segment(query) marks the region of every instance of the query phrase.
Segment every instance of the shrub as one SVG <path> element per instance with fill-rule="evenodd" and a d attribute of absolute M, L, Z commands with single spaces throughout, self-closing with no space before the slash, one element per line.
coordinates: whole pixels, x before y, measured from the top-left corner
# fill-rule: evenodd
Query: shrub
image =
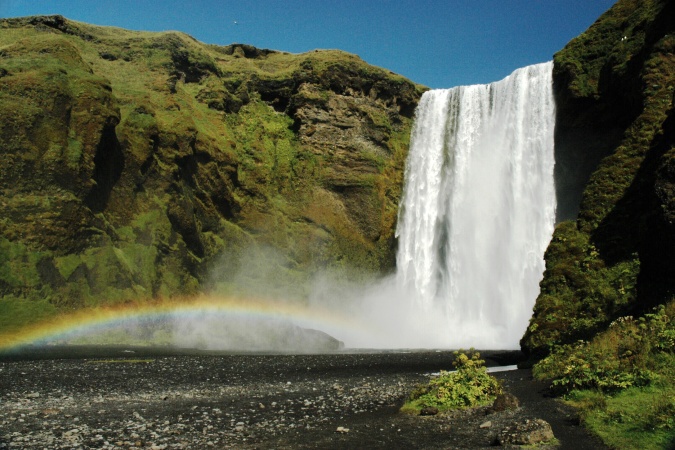
<path fill-rule="evenodd" d="M 440 376 L 431 380 L 428 385 L 421 386 L 411 393 L 407 402 L 401 409 L 404 412 L 419 412 L 423 407 L 432 406 L 437 408 L 441 411 L 453 409 L 466 408 L 489 404 L 501 391 L 501 386 L 498 380 L 489 374 L 479 353 L 472 349 L 467 353 L 456 350 L 453 365 L 457 370 L 450 372 L 441 371 Z"/>
<path fill-rule="evenodd" d="M 651 313 L 637 319 L 626 317 L 614 321 L 607 330 L 594 338 L 591 342 L 585 341 L 560 346 L 552 350 L 551 354 L 534 366 L 533 373 L 538 378 L 552 380 L 552 388 L 559 393 L 567 393 L 575 389 L 598 389 L 605 392 L 610 392 L 634 386 L 646 386 L 654 380 L 655 375 L 652 371 L 651 362 L 655 353 L 673 351 L 673 335 L 675 335 L 675 325 L 671 318 L 672 314 L 663 304 Z"/>

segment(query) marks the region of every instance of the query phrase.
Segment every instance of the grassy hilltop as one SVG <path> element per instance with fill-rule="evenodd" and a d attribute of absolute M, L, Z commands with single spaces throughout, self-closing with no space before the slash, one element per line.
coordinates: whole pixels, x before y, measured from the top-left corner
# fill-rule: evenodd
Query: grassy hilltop
<path fill-rule="evenodd" d="M 356 56 L 340 51 L 316 51 L 296 55 L 235 44 L 228 46 L 207 45 L 179 32 L 150 33 L 95 26 L 51 16 L 0 20 L 0 327 L 5 331 L 62 310 L 193 293 L 207 289 L 236 295 L 248 286 L 251 295 L 274 294 L 274 290 L 303 298 L 306 280 L 319 269 L 343 273 L 347 268 L 368 275 L 393 269 L 395 246 L 393 235 L 413 112 L 424 88 L 386 70 L 370 66 Z"/>

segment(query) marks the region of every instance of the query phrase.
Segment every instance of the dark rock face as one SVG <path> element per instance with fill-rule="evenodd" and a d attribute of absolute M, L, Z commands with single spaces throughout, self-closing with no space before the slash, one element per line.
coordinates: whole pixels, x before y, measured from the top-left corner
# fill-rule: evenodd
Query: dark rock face
<path fill-rule="evenodd" d="M 87 195 L 84 201 L 91 211 L 96 213 L 104 211 L 108 200 L 115 185 L 119 180 L 124 169 L 124 155 L 120 147 L 115 131 L 114 127 L 112 124 L 105 127 L 101 133 L 101 138 L 97 147 L 94 159 L 94 169 L 92 177 L 94 184 L 91 190 Z"/>
<path fill-rule="evenodd" d="M 413 111 L 424 88 L 343 52 L 323 51 L 294 55 L 237 44 L 225 47 L 205 45 L 182 33 L 142 33 L 108 29 L 71 22 L 60 16 L 0 20 L 0 42 L 3 46 L 0 78 L 0 295 L 22 308 L 25 301 L 43 299 L 58 307 L 134 300 L 193 293 L 207 289 L 230 292 L 250 247 L 268 247 L 281 257 L 274 261 L 273 278 L 288 284 L 300 294 L 302 282 L 318 269 L 352 266 L 367 274 L 391 270 L 394 263 L 394 226 Z M 247 277 L 258 281 L 262 275 L 248 272 Z"/>
<path fill-rule="evenodd" d="M 661 299 L 672 297 L 675 293 L 673 282 L 675 278 L 675 108 L 671 107 L 667 118 L 662 127 L 663 133 L 655 139 L 655 150 L 650 162 L 650 169 L 653 170 L 650 181 L 649 191 L 645 197 L 649 204 L 651 212 L 645 219 L 645 226 L 641 235 L 639 251 L 642 270 L 639 279 L 640 297 L 644 299 L 647 306 L 656 303 Z M 675 101 L 671 100 L 674 106 Z M 651 184 L 653 179 L 653 189 Z"/>
<path fill-rule="evenodd" d="M 559 222 L 546 255 L 547 267 L 530 326 L 521 342 L 523 349 L 535 356 L 544 355 L 550 343 L 560 344 L 588 338 L 621 315 L 638 315 L 672 298 L 675 293 L 674 247 L 672 171 L 674 130 L 673 123 L 673 86 L 675 70 L 675 3 L 663 0 L 648 1 L 621 0 L 584 33 L 554 56 L 554 82 L 557 107 L 556 140 L 556 179 L 559 197 Z"/>

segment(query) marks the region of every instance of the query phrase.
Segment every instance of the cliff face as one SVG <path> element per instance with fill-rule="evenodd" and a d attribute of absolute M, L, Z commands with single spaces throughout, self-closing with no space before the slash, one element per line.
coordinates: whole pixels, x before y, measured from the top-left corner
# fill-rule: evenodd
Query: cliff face
<path fill-rule="evenodd" d="M 620 0 L 583 34 L 569 43 L 554 59 L 554 83 L 558 112 L 556 128 L 556 172 L 559 194 L 559 222 L 546 255 L 547 267 L 529 327 L 521 343 L 524 349 L 536 355 L 546 354 L 549 346 L 588 338 L 620 316 L 641 313 L 655 305 L 667 302 L 675 297 L 675 168 L 673 91 L 675 80 L 675 3 L 665 0 Z"/>
<path fill-rule="evenodd" d="M 0 315 L 5 326 L 27 322 L 54 310 L 218 289 L 232 293 L 264 276 L 302 294 L 301 285 L 315 270 L 353 267 L 372 274 L 392 269 L 394 262 L 394 227 L 412 115 L 423 89 L 399 76 L 367 64 L 355 56 L 340 51 L 319 51 L 296 55 L 239 45 L 208 46 L 180 33 L 146 33 L 91 26 L 52 16 L 0 20 Z"/>
<path fill-rule="evenodd" d="M 236 44 L 224 47 L 205 45 L 182 33 L 147 33 L 92 26 L 54 16 L 0 20 L 0 329 L 7 331 L 63 309 L 214 291 L 226 293 L 305 295 L 305 285 L 315 271 L 356 269 L 359 274 L 383 273 L 395 267 L 395 244 L 393 236 L 413 112 L 423 88 L 341 51 L 319 51 L 295 55 Z M 550 345 L 588 338 L 619 316 L 639 313 L 675 297 L 675 90 L 675 3 L 664 0 L 621 0 L 584 33 L 555 55 L 554 80 L 558 114 L 556 129 L 556 171 L 560 220 L 546 255 L 547 268 L 529 328 L 521 341 L 523 349 L 537 356 L 546 353 Z"/>

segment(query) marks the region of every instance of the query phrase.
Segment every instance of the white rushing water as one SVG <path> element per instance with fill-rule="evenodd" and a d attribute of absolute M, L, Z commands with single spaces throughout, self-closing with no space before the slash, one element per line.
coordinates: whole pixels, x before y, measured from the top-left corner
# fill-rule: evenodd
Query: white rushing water
<path fill-rule="evenodd" d="M 424 94 L 418 107 L 406 168 L 404 192 L 399 215 L 396 288 L 408 304 L 408 330 L 421 336 L 420 345 L 442 347 L 517 348 L 531 315 L 544 269 L 544 253 L 552 234 L 555 219 L 554 164 L 554 137 L 555 107 L 552 92 L 552 62 L 521 68 L 503 80 L 487 85 L 462 86 L 446 90 L 433 90 Z"/>

